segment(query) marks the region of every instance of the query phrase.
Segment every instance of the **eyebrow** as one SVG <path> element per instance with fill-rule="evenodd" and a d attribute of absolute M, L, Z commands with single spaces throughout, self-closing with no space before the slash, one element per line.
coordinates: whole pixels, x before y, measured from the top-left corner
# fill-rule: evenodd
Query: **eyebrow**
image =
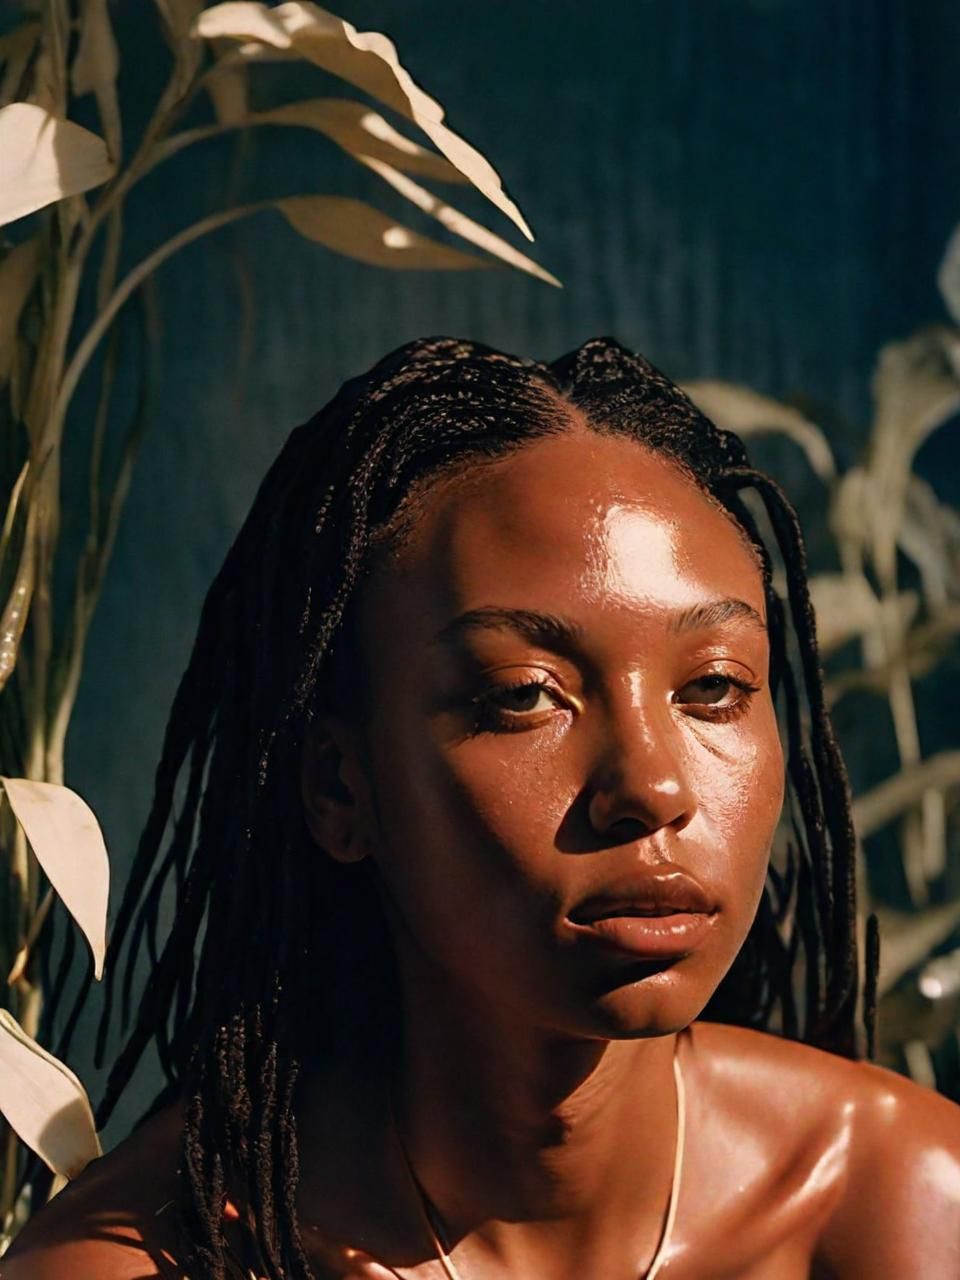
<path fill-rule="evenodd" d="M 443 627 L 432 640 L 431 645 L 456 646 L 470 630 L 510 631 L 534 643 L 562 652 L 575 650 L 582 645 L 584 634 L 582 626 L 559 616 L 528 609 L 485 607 L 467 611 Z M 694 605 L 672 612 L 668 630 L 675 634 L 707 629 L 732 621 L 746 621 L 766 634 L 766 623 L 758 611 L 744 600 L 725 598 Z"/>
<path fill-rule="evenodd" d="M 710 628 L 731 621 L 745 621 L 766 633 L 767 627 L 765 620 L 755 608 L 745 601 L 735 598 L 725 598 L 694 605 L 677 612 L 671 620 L 670 630 L 677 633 Z"/>
<path fill-rule="evenodd" d="M 514 632 L 535 644 L 539 644 L 560 651 L 576 649 L 583 641 L 583 628 L 578 624 L 554 615 L 533 610 L 496 607 L 484 607 L 465 612 L 440 630 L 431 643 L 452 646 L 460 642 L 466 632 L 476 629 Z"/>

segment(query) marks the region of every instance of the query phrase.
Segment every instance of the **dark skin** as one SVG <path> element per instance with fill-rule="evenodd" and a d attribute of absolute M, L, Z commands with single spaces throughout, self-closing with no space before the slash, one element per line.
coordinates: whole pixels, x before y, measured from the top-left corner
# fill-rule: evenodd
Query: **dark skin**
<path fill-rule="evenodd" d="M 311 733 L 304 759 L 304 798 L 319 856 L 374 861 L 401 975 L 406 1046 L 397 1077 L 398 1119 L 416 1170 L 441 1215 L 463 1280 L 638 1280 L 655 1252 L 667 1203 L 677 1137 L 672 1057 L 677 1052 L 687 1089 L 687 1140 L 678 1215 L 663 1276 L 672 1280 L 955 1279 L 960 1272 L 960 1113 L 952 1103 L 885 1070 L 758 1033 L 696 1021 L 745 939 L 757 906 L 783 795 L 783 760 L 769 688 L 763 583 L 754 554 L 733 522 L 670 463 L 623 438 L 598 436 L 576 422 L 571 430 L 428 492 L 411 538 L 364 582 L 357 622 L 367 678 L 364 714 L 324 716 Z M 333 1065 L 304 1079 L 299 1099 L 302 1172 L 299 1200 L 306 1246 L 319 1276 L 442 1278 L 392 1133 L 388 1090 Z M 0 1267 L 2 1280 L 173 1276 L 171 1224 L 180 1113 L 171 1107 L 92 1167 L 25 1231 Z M 714 908 L 706 939 L 690 953 L 658 965 L 578 935 L 568 917 L 575 904 L 638 866 L 681 867 L 699 882 Z M 531 631 L 534 613 L 564 620 L 566 634 Z M 464 613 L 502 610 L 465 625 Z"/>

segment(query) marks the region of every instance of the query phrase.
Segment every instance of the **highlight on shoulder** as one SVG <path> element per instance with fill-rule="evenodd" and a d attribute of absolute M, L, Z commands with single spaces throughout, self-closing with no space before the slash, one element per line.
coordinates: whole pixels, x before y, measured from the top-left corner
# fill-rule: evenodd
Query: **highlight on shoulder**
<path fill-rule="evenodd" d="M 183 1274 L 175 1260 L 176 1217 L 175 1206 L 182 1108 L 175 1104 L 150 1119 L 112 1151 L 92 1163 L 26 1224 L 0 1262 L 0 1280 L 125 1280 L 180 1280 Z"/>

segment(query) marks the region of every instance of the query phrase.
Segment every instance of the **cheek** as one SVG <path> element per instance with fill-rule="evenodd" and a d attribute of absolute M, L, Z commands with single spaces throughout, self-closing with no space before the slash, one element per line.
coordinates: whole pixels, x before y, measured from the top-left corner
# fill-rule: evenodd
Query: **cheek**
<path fill-rule="evenodd" d="M 424 942 L 445 951 L 455 947 L 463 963 L 476 952 L 477 961 L 489 966 L 498 938 L 514 953 L 524 949 L 551 916 L 562 889 L 554 836 L 577 788 L 562 784 L 558 752 L 560 733 L 546 728 L 535 733 L 471 738 L 455 744 L 439 744 L 420 732 L 416 752 L 381 740 L 375 762 L 381 823 L 378 862 L 406 922 Z"/>
<path fill-rule="evenodd" d="M 700 805 L 699 818 L 711 846 L 724 863 L 718 869 L 721 881 L 729 886 L 730 906 L 751 921 L 764 886 L 770 851 L 782 809 L 784 793 L 784 760 L 774 711 L 768 700 L 752 717 L 749 726 L 731 736 L 721 752 L 709 752 L 703 764 L 698 798 Z"/>

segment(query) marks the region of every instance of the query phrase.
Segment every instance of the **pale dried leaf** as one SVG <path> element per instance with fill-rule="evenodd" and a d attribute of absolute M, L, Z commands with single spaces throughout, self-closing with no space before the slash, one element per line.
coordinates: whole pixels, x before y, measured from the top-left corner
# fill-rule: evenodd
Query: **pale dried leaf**
<path fill-rule="evenodd" d="M 876 411 L 872 444 L 889 447 L 897 440 L 906 456 L 911 457 L 930 435 L 960 410 L 960 384 L 956 375 L 960 337 L 948 330 L 931 327 L 903 341 L 888 344 L 881 349 L 873 380 L 873 389 Z"/>
<path fill-rule="evenodd" d="M 822 654 L 826 654 L 858 636 L 864 640 L 864 662 L 869 669 L 882 665 L 887 657 L 883 637 L 889 628 L 898 633 L 906 630 L 917 611 L 920 602 L 915 592 L 903 592 L 882 601 L 877 597 L 864 574 L 856 572 L 811 576 L 809 587 L 816 618 L 818 646 Z"/>
<path fill-rule="evenodd" d="M 400 269 L 481 269 L 491 266 L 489 262 L 423 237 L 401 225 L 385 214 L 358 200 L 336 196 L 296 196 L 273 202 L 290 224 L 302 235 L 342 254 L 376 266 Z"/>
<path fill-rule="evenodd" d="M 307 127 L 321 132 L 350 154 L 384 162 L 400 170 L 435 180 L 462 184 L 467 180 L 446 158 L 417 144 L 394 129 L 383 116 L 361 103 L 349 100 L 328 98 L 301 101 L 250 116 L 250 124 L 269 124 Z"/>
<path fill-rule="evenodd" d="M 29 102 L 39 106 L 57 119 L 66 118 L 69 88 L 65 52 L 71 43 L 72 33 L 72 6 L 61 1 L 46 0 L 42 7 L 43 19 L 42 36 L 29 80 L 30 85 Z"/>
<path fill-rule="evenodd" d="M 960 605 L 953 604 L 939 610 L 928 621 L 910 626 L 903 639 L 903 646 L 874 668 L 849 669 L 827 681 L 826 688 L 828 705 L 833 705 L 841 698 L 854 691 L 862 691 L 887 697 L 894 674 L 905 666 L 911 681 L 921 679 L 934 670 L 949 652 L 953 651 L 960 632 Z"/>
<path fill-rule="evenodd" d="M 23 76 L 40 36 L 41 26 L 40 22 L 25 22 L 4 36 L 0 38 L 0 63 L 3 67 L 3 74 L 0 78 L 0 108 L 15 99 L 20 95 Z"/>
<path fill-rule="evenodd" d="M 562 287 L 560 281 L 540 265 L 523 254 L 501 238 L 441 200 L 390 165 L 380 160 L 360 155 L 358 159 L 419 208 L 442 223 L 447 229 L 511 266 L 556 287 Z"/>
<path fill-rule="evenodd" d="M 926 1089 L 936 1091 L 938 1083 L 936 1069 L 931 1048 L 922 1038 L 907 1040 L 900 1047 L 902 1051 L 907 1073 L 912 1081 Z"/>
<path fill-rule="evenodd" d="M 534 238 L 516 204 L 505 194 L 499 175 L 481 153 L 443 124 L 444 110 L 416 84 L 399 62 L 393 41 L 379 32 L 359 32 L 349 23 L 314 4 L 293 0 L 273 8 L 245 0 L 232 0 L 205 10 L 196 21 L 195 34 L 205 38 L 230 38 L 292 52 L 349 82 L 418 124 L 443 154 L 530 239 Z"/>
<path fill-rule="evenodd" d="M 192 29 L 197 16 L 203 7 L 203 0 L 154 0 L 163 20 L 162 27 L 165 40 L 173 52 L 174 62 L 174 72 L 169 89 L 178 96 L 188 94 L 195 76 L 203 61 L 204 50 L 194 38 Z"/>
<path fill-rule="evenodd" d="M 112 175 L 113 168 L 103 139 L 70 121 L 56 118 L 36 104 L 19 102 L 0 108 L 0 225 L 11 222 L 67 196 L 74 195 L 100 185 Z"/>
<path fill-rule="evenodd" d="M 740 385 L 716 380 L 699 380 L 684 384 L 683 388 L 701 411 L 719 426 L 744 437 L 772 433 L 785 434 L 803 450 L 815 472 L 826 481 L 831 480 L 836 471 L 834 459 L 827 439 L 818 427 L 797 410 L 777 400 Z"/>
<path fill-rule="evenodd" d="M 949 952 L 930 958 L 918 976 L 917 986 L 921 994 L 931 1001 L 947 1000 L 960 994 L 960 948 L 955 948 Z"/>
<path fill-rule="evenodd" d="M 909 478 L 902 519 L 898 536 L 899 546 L 919 570 L 927 603 L 933 609 L 943 608 L 952 599 L 960 598 L 960 515 L 951 507 L 939 501 L 931 485 L 913 473 Z"/>
<path fill-rule="evenodd" d="M 921 800 L 929 789 L 944 792 L 960 786 L 960 751 L 943 751 L 906 768 L 854 799 L 853 806 L 854 823 L 861 840 L 880 829 Z"/>
<path fill-rule="evenodd" d="M 876 625 L 880 604 L 866 577 L 861 574 L 837 574 L 814 575 L 808 583 L 816 618 L 818 646 L 822 654 L 826 654 Z"/>
<path fill-rule="evenodd" d="M 0 533 L 0 565 L 4 562 L 7 553 L 25 484 L 30 468 L 29 456 L 24 462 L 16 479 L 11 487 L 2 529 Z"/>
<path fill-rule="evenodd" d="M 121 147 L 121 123 L 116 84 L 119 66 L 119 57 L 107 6 L 107 0 L 83 0 L 79 41 L 72 69 L 72 84 L 74 95 L 81 96 L 91 92 L 95 95 L 109 153 L 115 162 L 119 159 Z"/>
<path fill-rule="evenodd" d="M 9 378 L 15 354 L 19 319 L 23 308 L 36 282 L 40 265 L 40 239 L 35 237 L 13 247 L 0 262 L 0 387 Z"/>
<path fill-rule="evenodd" d="M 20 1139 L 56 1173 L 67 1178 L 73 1178 L 102 1153 L 88 1096 L 75 1074 L 28 1035 L 7 1010 L 0 1010 L 0 1110 Z"/>
<path fill-rule="evenodd" d="M 960 224 L 954 230 L 948 242 L 937 276 L 937 283 L 945 304 L 955 323 L 960 325 Z"/>
<path fill-rule="evenodd" d="M 256 41 L 248 41 L 234 44 L 234 53 L 219 55 L 222 62 L 251 64 L 302 61 L 298 52 L 291 48 L 281 48 Z M 219 45 L 226 45 L 234 42 L 224 39 L 211 41 L 215 48 Z"/>
<path fill-rule="evenodd" d="M 176 40 L 186 39 L 190 37 L 192 27 L 198 15 L 203 9 L 204 0 L 154 0 L 169 34 Z"/>
<path fill-rule="evenodd" d="M 109 862 L 101 830 L 94 814 L 81 797 L 67 787 L 45 782 L 5 778 L 0 779 L 17 820 L 50 883 L 88 940 L 93 954 L 95 978 L 101 978 L 106 945 L 106 920 L 109 890 Z"/>
<path fill-rule="evenodd" d="M 884 584 L 895 581 L 895 552 L 914 455 L 928 437 L 960 413 L 960 390 L 955 365 L 960 340 L 950 332 L 932 328 L 903 341 L 889 344 L 881 350 L 873 381 L 875 411 L 867 464 L 871 478 L 870 527 L 877 570 Z"/>
<path fill-rule="evenodd" d="M 866 670 L 875 670 L 888 664 L 892 679 L 896 682 L 897 661 L 890 658 L 892 654 L 908 652 L 907 640 L 910 627 L 918 612 L 920 600 L 917 592 L 903 591 L 884 597 L 879 605 L 875 626 L 863 634 L 863 665 Z M 905 667 L 902 674 L 908 674 Z"/>
<path fill-rule="evenodd" d="M 873 481 L 871 475 L 863 467 L 853 466 L 846 471 L 834 488 L 831 499 L 828 521 L 830 529 L 837 543 L 843 565 L 848 572 L 861 571 L 864 563 L 865 547 L 872 519 L 870 510 L 873 499 Z"/>
<path fill-rule="evenodd" d="M 880 969 L 878 979 L 878 991 L 881 996 L 891 990 L 904 975 L 923 963 L 934 949 L 943 943 L 960 923 L 960 903 L 955 902 L 915 912 L 903 912 L 885 908 L 877 908 L 881 940 Z"/>
<path fill-rule="evenodd" d="M 248 73 L 246 64 L 226 61 L 211 70 L 204 78 L 204 85 L 211 100 L 216 118 L 222 125 L 238 125 L 247 122 L 249 109 L 248 100 Z"/>
<path fill-rule="evenodd" d="M 15 668 L 17 658 L 33 595 L 36 578 L 36 535 L 37 504 L 29 506 L 19 561 L 0 619 L 0 690 L 5 686 Z"/>

